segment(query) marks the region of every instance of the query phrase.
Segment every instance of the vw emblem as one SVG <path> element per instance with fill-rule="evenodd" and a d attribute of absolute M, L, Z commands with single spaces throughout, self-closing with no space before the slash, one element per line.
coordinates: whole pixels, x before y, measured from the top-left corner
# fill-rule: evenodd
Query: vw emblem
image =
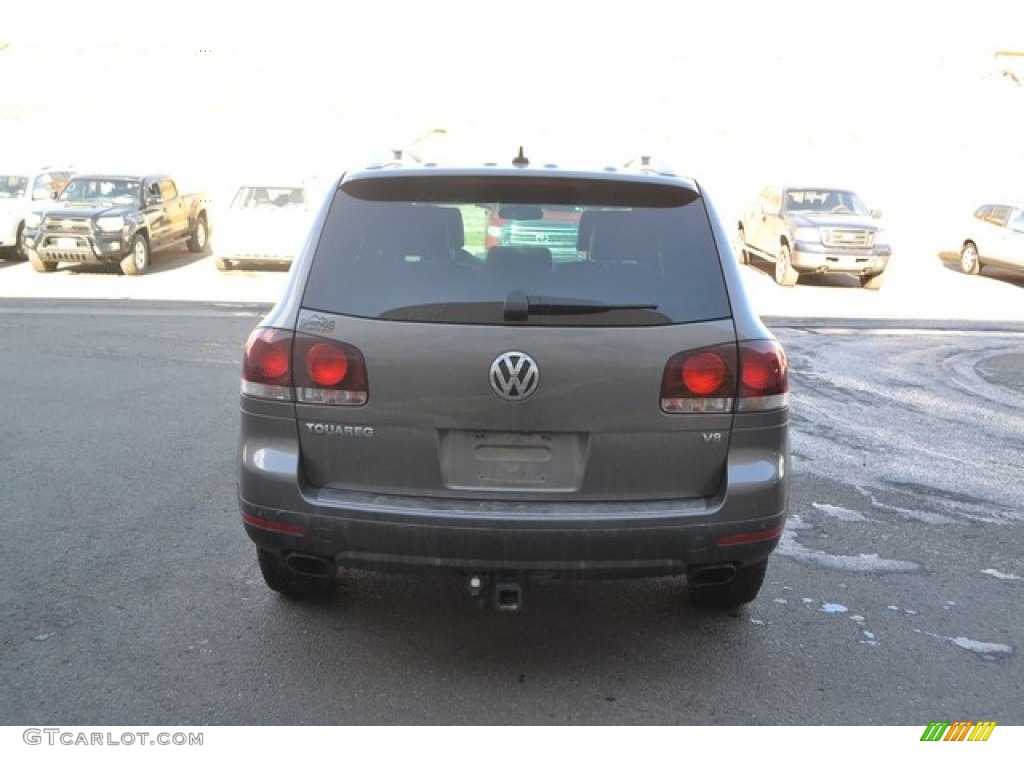
<path fill-rule="evenodd" d="M 490 383 L 493 390 L 499 397 L 512 401 L 524 400 L 533 394 L 539 384 L 539 368 L 536 362 L 528 355 L 522 352 L 512 351 L 501 354 L 490 366 Z"/>

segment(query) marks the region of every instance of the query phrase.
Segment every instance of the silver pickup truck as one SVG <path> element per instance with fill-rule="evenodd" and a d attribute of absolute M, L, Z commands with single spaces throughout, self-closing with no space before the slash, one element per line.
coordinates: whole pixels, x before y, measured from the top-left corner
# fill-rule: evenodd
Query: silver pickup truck
<path fill-rule="evenodd" d="M 182 194 L 173 180 L 165 175 L 102 175 L 75 175 L 52 205 L 29 215 L 25 222 L 24 249 L 34 269 L 39 272 L 53 272 L 60 263 L 117 263 L 124 274 L 141 274 L 149 268 L 151 253 L 184 243 L 193 254 L 207 249 L 210 225 L 204 197 L 197 194 Z"/>
<path fill-rule="evenodd" d="M 775 262 L 775 281 L 782 286 L 794 286 L 802 274 L 837 273 L 857 276 L 862 287 L 874 290 L 881 288 L 891 252 L 887 234 L 880 222 L 880 212 L 869 210 L 857 194 L 847 189 L 815 187 L 784 187 L 768 186 L 762 192 L 757 206 L 744 213 L 737 224 L 735 249 L 742 263 L 749 263 L 754 256 Z"/>

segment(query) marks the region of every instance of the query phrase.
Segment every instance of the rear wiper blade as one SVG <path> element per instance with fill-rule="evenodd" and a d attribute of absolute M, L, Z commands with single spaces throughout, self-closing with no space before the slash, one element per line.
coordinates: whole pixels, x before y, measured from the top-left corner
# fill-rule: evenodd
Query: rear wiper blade
<path fill-rule="evenodd" d="M 504 305 L 504 318 L 509 321 L 526 320 L 532 315 L 568 315 L 601 313 L 616 310 L 656 310 L 659 305 L 652 303 L 609 303 L 592 300 L 567 297 L 539 296 L 529 296 L 518 290 L 514 290 L 509 293 Z"/>

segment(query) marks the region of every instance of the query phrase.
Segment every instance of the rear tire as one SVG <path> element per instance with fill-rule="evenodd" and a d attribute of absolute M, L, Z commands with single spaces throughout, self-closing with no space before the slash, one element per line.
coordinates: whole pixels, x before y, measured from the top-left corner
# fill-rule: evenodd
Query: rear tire
<path fill-rule="evenodd" d="M 756 598 L 762 586 L 767 571 L 767 560 L 753 565 L 739 568 L 734 579 L 726 584 L 702 585 L 689 585 L 691 603 L 697 607 L 718 610 L 734 608 L 752 601 Z"/>
<path fill-rule="evenodd" d="M 37 256 L 33 254 L 28 254 L 29 261 L 33 269 L 37 272 L 43 273 L 56 271 L 58 264 L 54 262 L 47 262 L 42 260 Z"/>
<path fill-rule="evenodd" d="M 147 238 L 142 233 L 138 233 L 133 237 L 130 253 L 120 261 L 120 267 L 123 274 L 128 275 L 139 275 L 144 273 L 148 268 L 150 264 L 150 248 Z"/>
<path fill-rule="evenodd" d="M 257 549 L 257 558 L 261 573 L 267 586 L 272 590 L 289 597 L 311 597 L 324 594 L 330 590 L 335 580 L 335 576 L 315 576 L 296 573 L 288 568 L 283 559 L 276 553 L 263 549 Z"/>
<path fill-rule="evenodd" d="M 736 232 L 736 238 L 734 244 L 734 248 L 741 264 L 751 264 L 751 257 L 749 252 L 746 248 L 745 241 L 745 231 L 743 226 L 739 225 Z"/>
<path fill-rule="evenodd" d="M 775 281 L 780 285 L 786 287 L 791 287 L 796 285 L 800 274 L 792 267 L 791 258 L 791 252 L 788 245 L 782 244 L 776 258 L 775 267 Z"/>
<path fill-rule="evenodd" d="M 209 232 L 205 215 L 200 215 L 187 242 L 188 250 L 192 253 L 199 253 L 203 252 L 207 249 Z"/>
<path fill-rule="evenodd" d="M 878 290 L 883 286 L 885 273 L 878 273 L 873 275 L 865 275 L 859 276 L 860 287 L 870 290 Z"/>
<path fill-rule="evenodd" d="M 28 255 L 24 248 L 24 230 L 25 226 L 23 222 L 19 226 L 16 235 L 16 241 L 12 253 L 13 257 L 18 260 L 27 260 Z"/>

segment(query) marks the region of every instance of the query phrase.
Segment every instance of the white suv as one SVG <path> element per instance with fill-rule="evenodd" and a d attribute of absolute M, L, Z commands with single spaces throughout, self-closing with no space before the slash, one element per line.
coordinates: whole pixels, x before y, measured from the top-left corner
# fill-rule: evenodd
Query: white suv
<path fill-rule="evenodd" d="M 46 167 L 37 169 L 10 169 L 0 166 L 0 258 L 26 258 L 22 245 L 22 237 L 25 219 L 28 213 L 47 204 L 60 192 L 72 177 L 73 171 L 67 168 Z"/>

